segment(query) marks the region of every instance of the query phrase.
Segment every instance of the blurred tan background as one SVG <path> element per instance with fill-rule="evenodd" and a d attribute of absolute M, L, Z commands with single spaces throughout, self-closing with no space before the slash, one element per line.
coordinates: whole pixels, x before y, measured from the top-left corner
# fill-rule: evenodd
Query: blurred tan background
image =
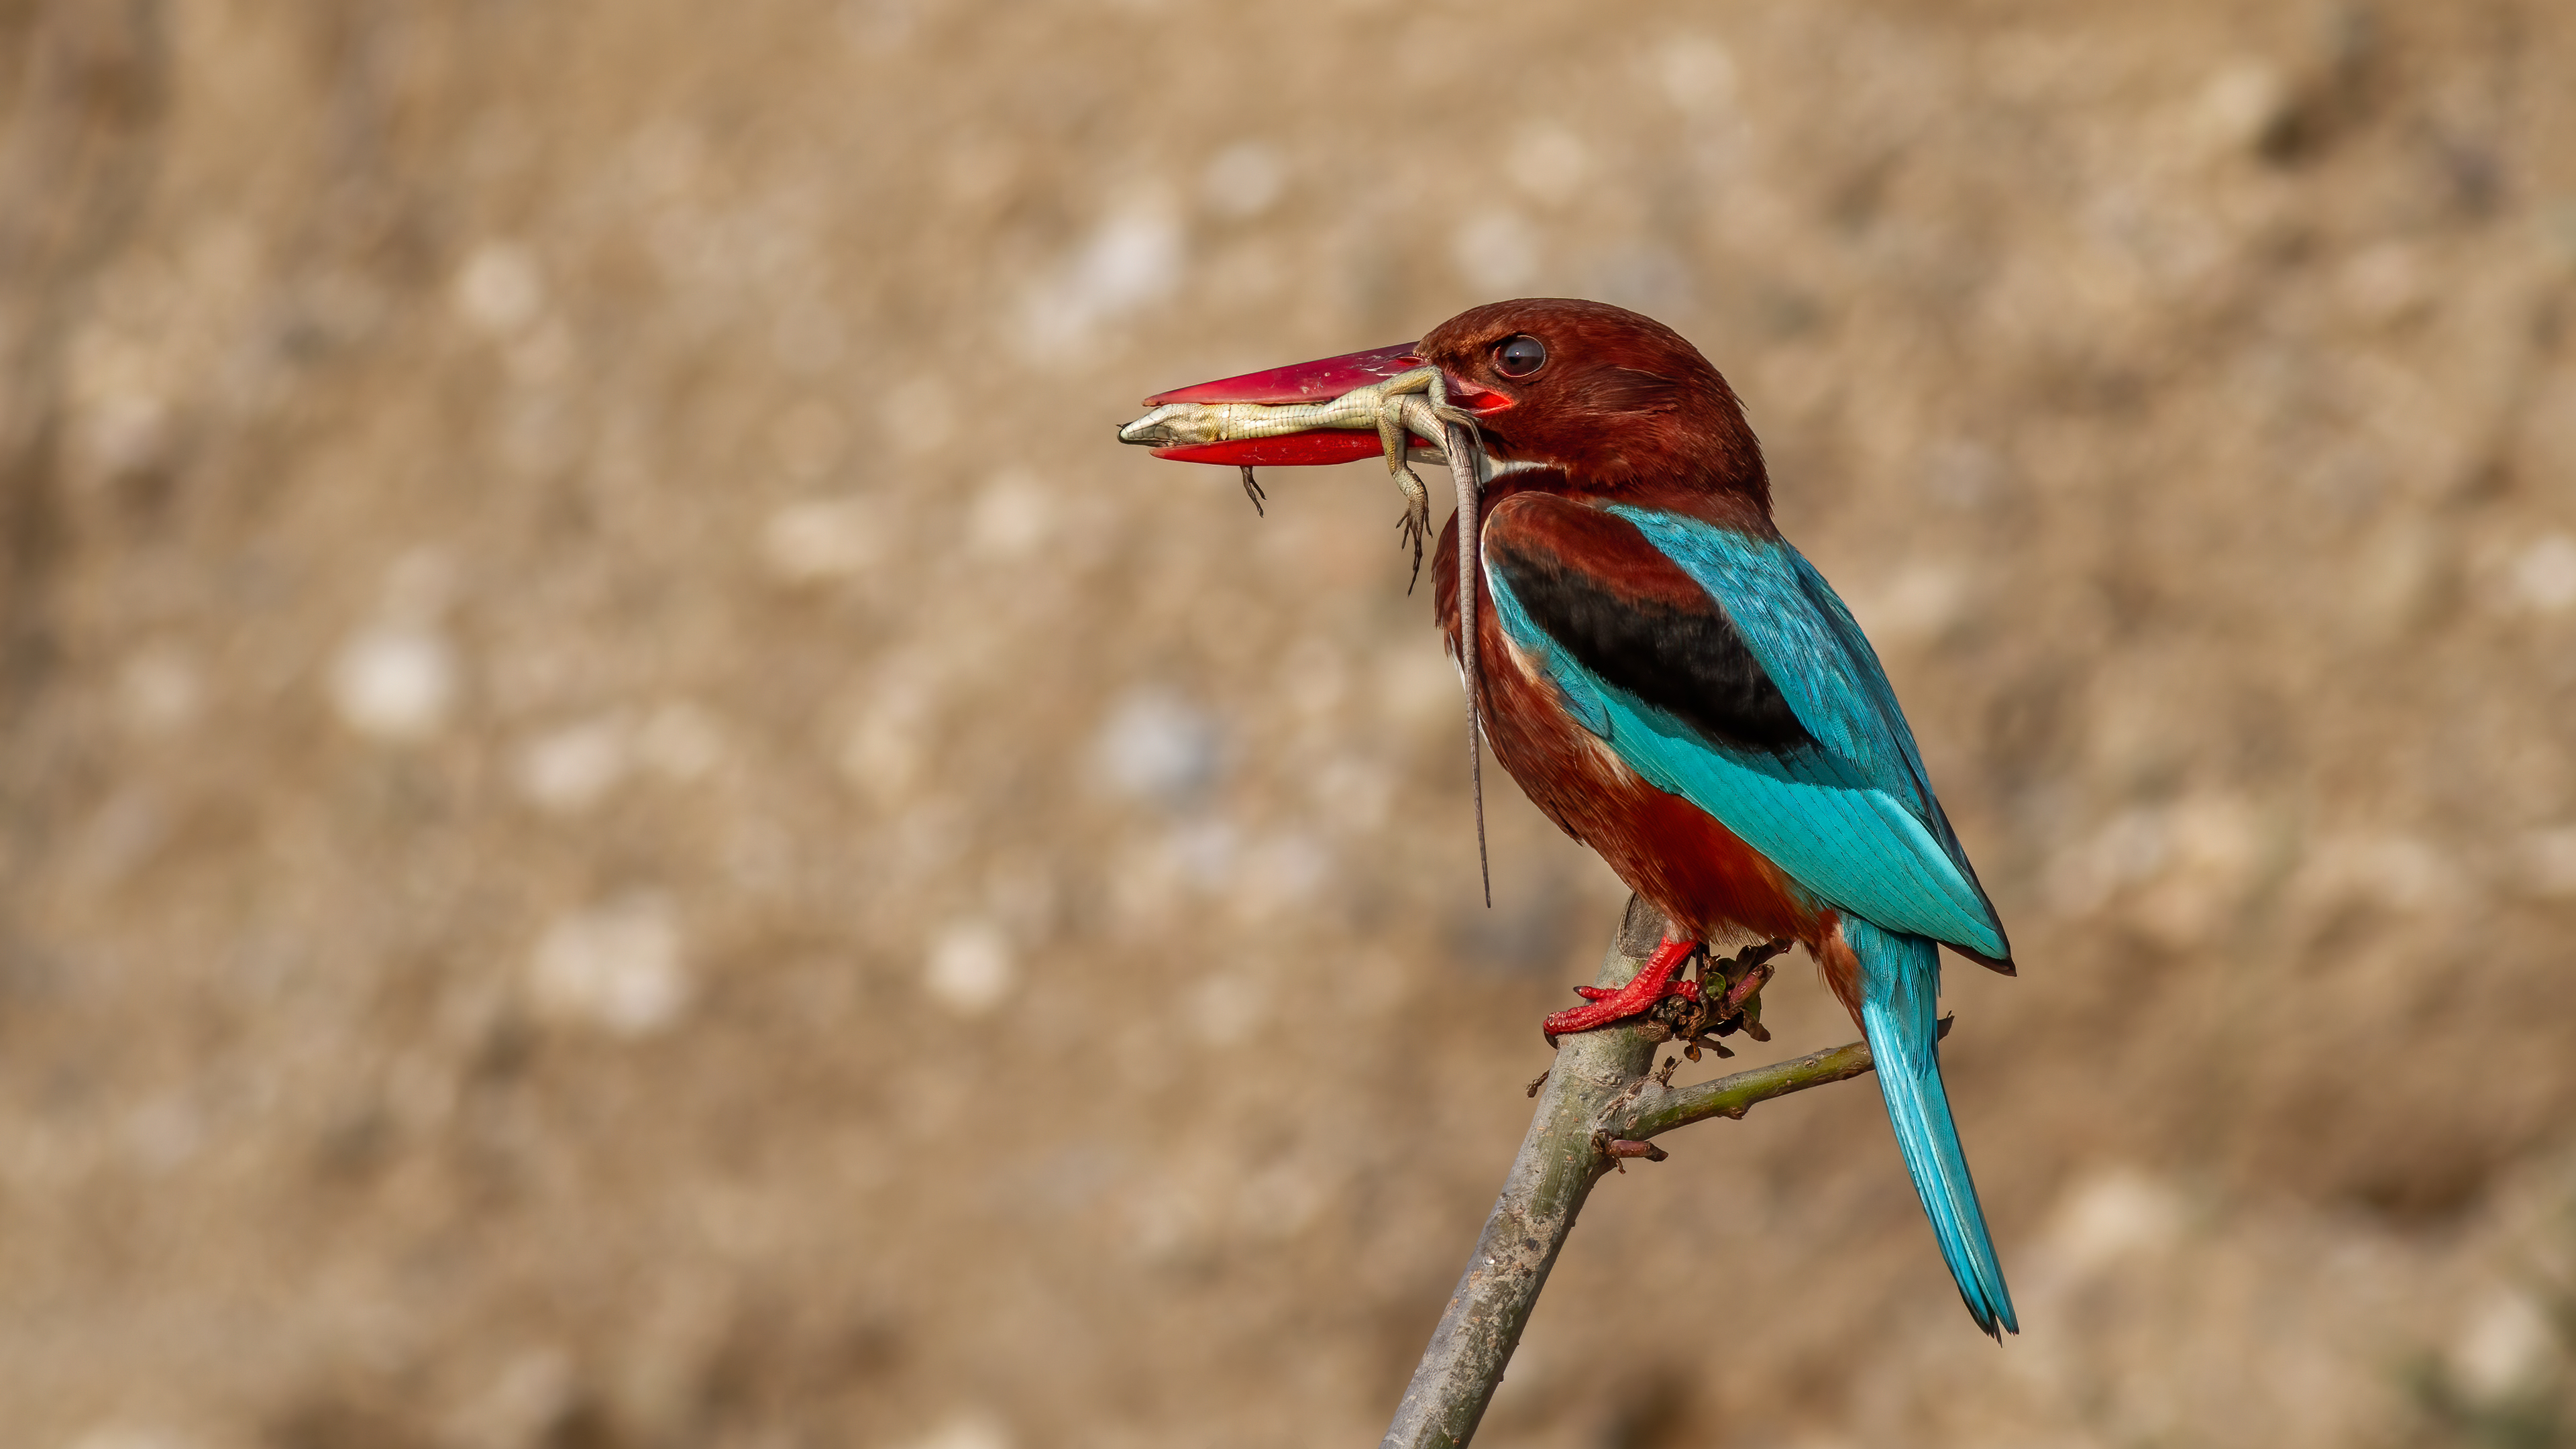
<path fill-rule="evenodd" d="M 1412 336 L 1476 300 L 1594 295 L 1670 320 L 1733 378 L 1773 456 L 1783 521 L 1870 625 L 2021 954 L 2019 982 L 1954 965 L 1950 1080 L 2026 1325 L 1998 1350 L 1959 1311 L 1867 1087 L 1822 1092 L 1690 1132 L 1594 1197 L 1480 1443 L 1502 1446 L 2541 1445 L 2567 1442 L 2576 1249 L 2576 12 L 2552 0 L 2441 5 L 1169 3 L 27 0 L 0 9 L 0 1440 L 44 1449 L 1276 1446 L 1374 1442 L 1524 1127 L 1540 1017 L 1590 973 L 1622 893 L 1493 775 L 1495 909 L 1478 908 L 1455 684 L 1394 545 L 1399 499 L 1375 465 L 1274 475 L 1258 520 L 1228 471 L 1158 463 L 1110 438 L 1148 391 Z M 1803 965 L 1771 990 L 1779 1055 L 1852 1035 Z"/>

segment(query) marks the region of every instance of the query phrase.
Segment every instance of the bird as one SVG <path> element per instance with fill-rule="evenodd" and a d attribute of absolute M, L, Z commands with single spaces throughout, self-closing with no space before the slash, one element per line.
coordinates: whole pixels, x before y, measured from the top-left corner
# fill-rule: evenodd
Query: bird
<path fill-rule="evenodd" d="M 1699 988 L 1677 974 L 1712 941 L 1752 937 L 1802 943 L 1866 1038 L 1900 1154 L 1963 1302 L 1978 1328 L 1999 1340 L 2019 1324 L 1939 1070 L 1941 947 L 2008 976 L 2017 971 L 2003 926 L 1936 794 L 1888 676 L 1849 608 L 1774 523 L 1767 462 L 1735 392 L 1701 351 L 1669 326 L 1628 309 L 1580 299 L 1528 298 L 1480 305 L 1437 325 L 1411 346 L 1383 348 L 1158 395 L 1121 437 L 1171 457 L 1248 465 L 1340 461 L 1373 449 L 1351 431 L 1377 427 L 1394 470 L 1419 453 L 1448 454 L 1460 479 L 1461 507 L 1440 540 L 1462 567 L 1435 577 L 1434 615 L 1469 687 L 1471 727 L 1534 804 L 1667 918 L 1666 938 L 1626 987 L 1579 990 L 1587 1004 L 1546 1018 L 1549 1039 L 1630 1019 Z"/>

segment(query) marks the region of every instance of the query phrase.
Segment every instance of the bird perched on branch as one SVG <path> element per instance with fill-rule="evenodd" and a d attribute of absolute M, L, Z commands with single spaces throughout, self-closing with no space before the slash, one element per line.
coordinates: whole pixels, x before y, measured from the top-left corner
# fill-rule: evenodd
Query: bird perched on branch
<path fill-rule="evenodd" d="M 1457 480 L 1461 510 L 1440 543 L 1461 565 L 1439 577 L 1435 606 L 1485 742 L 1533 801 L 1668 918 L 1668 938 L 1631 983 L 1545 1021 L 1549 1039 L 1635 1017 L 1678 995 L 1700 1005 L 1700 983 L 1678 977 L 1711 940 L 1744 935 L 1802 942 L 1867 1038 L 1900 1151 L 1968 1311 L 1989 1335 L 2018 1325 L 1955 1127 L 1937 1062 L 1939 946 L 2011 975 L 2011 946 L 1933 789 L 1878 657 L 1837 594 L 1774 526 L 1764 456 L 1728 383 L 1687 340 L 1654 320 L 1603 303 L 1534 298 L 1473 308 L 1408 344 L 1163 393 L 1120 437 L 1182 459 L 1250 466 L 1335 462 L 1382 452 L 1408 496 L 1407 526 L 1418 546 L 1428 501 L 1410 460 L 1444 457 Z"/>

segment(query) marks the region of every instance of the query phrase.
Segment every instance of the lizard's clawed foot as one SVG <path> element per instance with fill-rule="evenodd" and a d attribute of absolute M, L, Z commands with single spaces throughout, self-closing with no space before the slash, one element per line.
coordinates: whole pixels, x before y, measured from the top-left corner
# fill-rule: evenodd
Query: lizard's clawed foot
<path fill-rule="evenodd" d="M 1461 423 L 1473 429 L 1478 425 L 1474 415 L 1448 402 L 1445 378 L 1439 369 L 1425 366 L 1388 380 L 1377 424 L 1382 449 L 1391 475 L 1406 499 L 1406 510 L 1398 525 L 1402 544 L 1411 547 L 1413 581 L 1417 582 L 1431 522 L 1429 491 L 1410 463 L 1411 439 L 1445 440 L 1445 423 Z"/>

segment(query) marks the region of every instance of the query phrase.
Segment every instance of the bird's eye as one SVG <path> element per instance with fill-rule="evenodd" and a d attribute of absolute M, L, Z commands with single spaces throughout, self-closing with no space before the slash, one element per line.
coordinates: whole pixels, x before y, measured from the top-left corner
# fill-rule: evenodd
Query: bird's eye
<path fill-rule="evenodd" d="M 1522 333 L 1507 339 L 1498 345 L 1493 353 L 1497 370 L 1506 377 L 1518 378 L 1527 377 L 1539 371 L 1547 361 L 1547 348 L 1536 338 Z"/>

